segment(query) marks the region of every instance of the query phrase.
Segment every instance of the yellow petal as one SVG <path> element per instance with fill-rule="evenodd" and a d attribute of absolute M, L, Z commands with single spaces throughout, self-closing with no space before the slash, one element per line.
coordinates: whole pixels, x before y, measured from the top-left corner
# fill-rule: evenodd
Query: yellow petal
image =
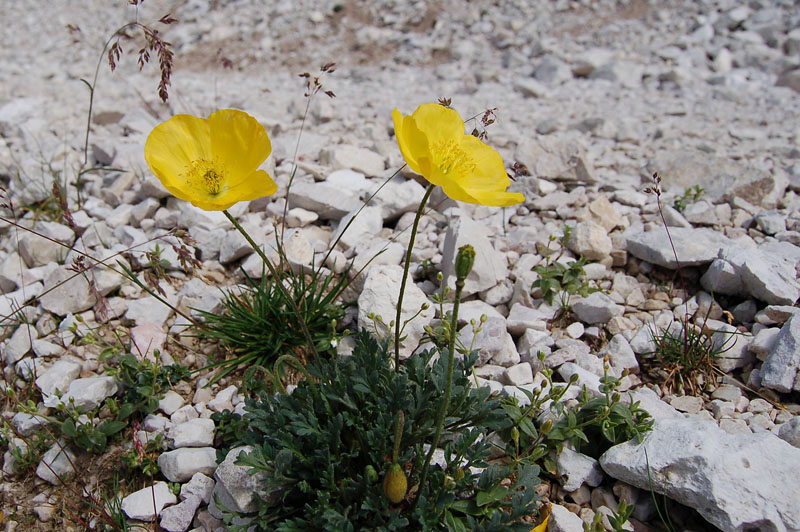
<path fill-rule="evenodd" d="M 530 532 L 546 532 L 549 521 L 550 516 L 549 505 L 544 512 L 545 516 L 542 522 L 538 525 L 530 530 Z"/>
<path fill-rule="evenodd" d="M 181 198 L 175 191 L 186 190 L 186 184 L 182 177 L 192 161 L 211 157 L 211 139 L 209 126 L 207 120 L 182 113 L 155 127 L 148 137 L 145 146 L 145 159 L 152 172 L 170 192 Z"/>
<path fill-rule="evenodd" d="M 401 153 L 409 167 L 415 172 L 424 175 L 422 166 L 419 160 L 428 156 L 428 143 L 427 139 L 417 126 L 412 116 L 404 116 L 396 108 L 393 112 L 393 118 L 395 133 Z"/>
<path fill-rule="evenodd" d="M 211 154 L 214 160 L 225 169 L 227 185 L 231 187 L 236 186 L 246 179 L 261 165 L 271 152 L 271 145 L 265 129 L 255 118 L 242 111 L 231 109 L 223 109 L 210 115 L 208 121 L 210 129 L 211 145 Z"/>
<path fill-rule="evenodd" d="M 490 206 L 509 206 L 524 202 L 524 194 L 505 192 L 511 182 L 507 175 L 500 155 L 493 149 L 472 135 L 464 135 L 461 140 L 462 150 L 469 159 L 472 167 L 471 171 L 462 175 L 443 186 L 445 193 L 453 199 Z"/>
<path fill-rule="evenodd" d="M 424 104 L 419 106 L 412 115 L 413 120 L 418 128 L 426 137 L 429 144 L 432 144 L 449 139 L 457 139 L 464 135 L 465 130 L 463 121 L 457 112 L 438 104 Z"/>

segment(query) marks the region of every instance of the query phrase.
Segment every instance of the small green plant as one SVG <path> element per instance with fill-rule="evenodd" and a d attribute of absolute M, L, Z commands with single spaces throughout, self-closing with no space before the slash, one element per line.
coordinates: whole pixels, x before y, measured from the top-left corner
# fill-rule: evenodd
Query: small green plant
<path fill-rule="evenodd" d="M 160 471 L 158 464 L 158 458 L 165 448 L 164 435 L 158 434 L 152 439 L 150 439 L 144 444 L 135 438 L 132 447 L 121 454 L 121 460 L 126 469 L 132 472 L 140 472 L 149 478 L 155 477 Z"/>
<path fill-rule="evenodd" d="M 684 296 L 684 318 L 680 323 L 680 332 L 676 334 L 670 326 L 660 333 L 653 332 L 653 338 L 656 345 L 655 354 L 659 367 L 654 370 L 663 377 L 665 386 L 674 387 L 682 391 L 687 390 L 695 394 L 708 382 L 713 381 L 715 373 L 720 373 L 716 360 L 734 345 L 730 341 L 732 333 L 722 343 L 714 341 L 713 334 L 720 331 L 711 331 L 706 324 L 711 310 L 711 305 L 702 322 L 702 328 L 690 323 L 689 311 L 686 302 L 687 290 L 682 267 L 669 231 L 669 227 L 664 216 L 661 201 L 661 177 L 657 172 L 652 175 L 653 185 L 644 191 L 655 195 L 659 212 L 676 261 L 677 270 Z M 699 186 L 694 186 L 697 197 L 703 190 Z"/>
<path fill-rule="evenodd" d="M 121 420 L 125 420 L 132 416 L 137 417 L 143 417 L 158 409 L 158 402 L 166 391 L 182 380 L 188 380 L 190 372 L 187 368 L 178 364 L 164 366 L 146 359 L 140 360 L 131 353 L 125 353 L 117 358 L 117 367 L 106 366 L 107 374 L 114 377 L 123 389 L 120 402 L 112 399 L 106 401 L 114 415 Z"/>
<path fill-rule="evenodd" d="M 249 427 L 241 442 L 255 446 L 252 452 L 240 455 L 237 463 L 251 468 L 251 473 L 268 473 L 263 487 L 272 495 L 261 499 L 251 522 L 231 530 L 282 531 L 321 530 L 518 530 L 527 532 L 531 525 L 519 522 L 520 517 L 536 513 L 537 467 L 524 464 L 513 467 L 487 463 L 491 447 L 485 437 L 488 431 L 506 422 L 498 400 L 489 397 L 489 390 L 472 388 L 469 375 L 478 355 L 472 354 L 463 361 L 455 361 L 450 402 L 446 417 L 443 461 L 431 466 L 426 482 L 420 483 L 420 474 L 435 431 L 434 418 L 443 398 L 448 372 L 446 356 L 432 363 L 433 350 L 410 357 L 397 371 L 392 367 L 388 341 L 379 342 L 365 333 L 358 334 L 353 354 L 347 358 L 320 361 L 308 366 L 309 378 L 301 382 L 291 395 L 262 393 L 259 398 L 248 401 L 244 418 Z M 400 490 L 399 475 L 407 477 L 408 492 Z M 390 489 L 385 492 L 382 480 L 390 473 Z M 398 423 L 398 412 L 403 412 L 404 423 Z"/>
<path fill-rule="evenodd" d="M 608 516 L 608 520 L 611 525 L 611 532 L 629 532 L 629 529 L 624 527 L 628 521 L 634 510 L 634 506 L 627 504 L 624 500 L 620 500 L 619 506 L 616 512 L 612 510 L 611 515 Z M 602 522 L 603 514 L 597 511 L 591 523 L 584 523 L 583 527 L 585 532 L 606 532 L 607 529 Z"/>
<path fill-rule="evenodd" d="M 213 363 L 209 367 L 223 368 L 213 379 L 217 380 L 238 367 L 255 365 L 267 367 L 281 355 L 287 353 L 295 353 L 303 359 L 312 352 L 334 354 L 337 337 L 336 324 L 344 318 L 345 306 L 336 302 L 348 283 L 346 274 L 337 280 L 331 275 L 324 278 L 319 270 L 307 277 L 304 273 L 285 273 L 278 282 L 264 274 L 259 282 L 247 277 L 249 286 L 241 290 L 226 291 L 223 303 L 225 310 L 220 314 L 201 312 L 205 322 L 197 328 L 198 335 L 206 339 L 217 342 L 231 352 L 231 358 Z M 307 334 L 311 337 L 314 349 L 309 349 Z M 296 307 L 300 316 L 291 310 Z"/>
<path fill-rule="evenodd" d="M 705 190 L 697 184 L 684 190 L 683 194 L 675 199 L 673 202 L 673 207 L 679 212 L 683 213 L 687 207 L 689 203 L 693 203 L 699 200 Z"/>
<path fill-rule="evenodd" d="M 531 289 L 539 289 L 545 302 L 551 306 L 554 301 L 558 296 L 560 309 L 564 312 L 569 310 L 571 296 L 577 294 L 584 297 L 597 290 L 584 279 L 585 275 L 584 267 L 588 262 L 586 258 L 580 257 L 576 260 L 566 264 L 559 262 L 567 243 L 571 237 L 571 226 L 565 226 L 563 236 L 559 238 L 555 235 L 550 235 L 547 247 L 542 252 L 545 258 L 545 264 L 536 266 L 533 270 L 540 276 L 532 284 Z M 558 239 L 560 244 L 560 250 L 557 255 L 549 246 Z"/>
<path fill-rule="evenodd" d="M 578 451 L 597 458 L 611 446 L 635 438 L 639 438 L 652 429 L 653 419 L 635 401 L 626 406 L 617 390 L 622 380 L 609 374 L 609 368 L 606 364 L 600 387 L 601 396 L 591 397 L 584 388 L 574 405 L 565 399 L 568 389 L 577 382 L 577 375 L 573 375 L 568 383 L 557 383 L 552 380 L 553 369 L 545 368 L 540 371 L 545 380 L 532 391 L 519 388 L 528 400 L 527 406 L 521 406 L 515 397 L 508 397 L 502 407 L 511 423 L 500 433 L 506 443 L 505 451 L 515 462 L 536 463 L 541 462 L 545 470 L 552 472 L 556 470 L 550 451 L 558 452 L 567 441 Z M 545 355 L 540 352 L 539 358 L 542 363 Z"/>

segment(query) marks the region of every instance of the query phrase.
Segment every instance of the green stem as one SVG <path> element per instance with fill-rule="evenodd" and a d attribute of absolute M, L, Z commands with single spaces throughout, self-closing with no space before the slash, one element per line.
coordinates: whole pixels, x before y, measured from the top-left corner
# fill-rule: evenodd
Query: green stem
<path fill-rule="evenodd" d="M 442 433 L 447 411 L 449 407 L 452 390 L 452 385 L 454 370 L 454 359 L 456 335 L 458 314 L 462 292 L 466 281 L 460 277 L 456 282 L 456 288 L 453 311 L 451 316 L 449 346 L 448 349 L 448 361 L 447 374 L 443 398 L 438 410 L 436 420 L 434 437 L 421 472 L 419 485 L 420 495 L 424 488 L 433 454 L 439 443 Z M 419 498 L 418 496 L 414 503 L 415 507 Z"/>
<path fill-rule="evenodd" d="M 419 206 L 413 223 L 406 255 L 403 274 L 397 304 L 397 309 L 395 323 L 395 370 L 399 372 L 400 363 L 399 354 L 400 344 L 402 304 L 408 276 L 410 266 L 412 250 L 414 244 L 419 222 L 423 213 L 426 204 L 436 185 L 430 184 L 427 188 L 424 196 Z"/>
<path fill-rule="evenodd" d="M 252 248 L 259 256 L 268 268 L 279 290 L 283 293 L 284 299 L 290 303 L 295 314 L 299 325 L 303 331 L 311 351 L 318 360 L 319 354 L 304 320 L 296 301 L 287 293 L 286 288 L 282 282 L 282 278 L 277 271 L 272 263 L 261 248 L 255 242 L 247 232 L 227 210 L 221 210 L 224 214 L 233 225 L 244 237 Z"/>

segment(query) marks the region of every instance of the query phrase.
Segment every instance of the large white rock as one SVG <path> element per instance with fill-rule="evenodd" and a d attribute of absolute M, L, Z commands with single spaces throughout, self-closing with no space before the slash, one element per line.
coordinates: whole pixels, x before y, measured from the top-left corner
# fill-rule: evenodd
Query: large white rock
<path fill-rule="evenodd" d="M 339 239 L 338 245 L 346 250 L 356 246 L 366 240 L 370 240 L 376 236 L 383 226 L 382 210 L 378 207 L 368 206 L 360 210 L 356 209 L 342 218 L 335 232 L 332 237 L 333 242 Z"/>
<path fill-rule="evenodd" d="M 29 267 L 41 266 L 51 262 L 62 262 L 67 255 L 75 236 L 72 230 L 67 226 L 54 222 L 43 221 L 37 224 L 34 229 L 38 234 L 21 231 L 19 239 L 19 253 Z"/>
<path fill-rule="evenodd" d="M 800 315 L 794 314 L 781 328 L 775 339 L 775 342 L 761 369 L 761 378 L 763 386 L 782 392 L 787 393 L 792 390 L 800 390 Z"/>
<path fill-rule="evenodd" d="M 364 287 L 358 299 L 358 324 L 360 329 L 373 330 L 374 322 L 367 315 L 371 313 L 383 318 L 383 324 L 377 324 L 379 336 L 394 336 L 394 328 L 388 328 L 389 323 L 395 320 L 396 314 L 396 304 L 398 300 L 403 269 L 399 266 L 391 265 L 376 265 L 371 268 L 364 283 Z M 407 337 L 401 342 L 400 351 L 401 357 L 408 357 L 417 346 L 424 332 L 424 327 L 430 323 L 434 317 L 435 313 L 434 309 L 423 292 L 410 280 L 406 283 L 401 320 L 408 320 L 418 312 L 423 304 L 428 304 L 429 308 L 423 310 L 412 320 L 406 325 L 402 335 Z"/>
<path fill-rule="evenodd" d="M 76 407 L 83 410 L 90 410 L 95 408 L 101 404 L 103 400 L 115 394 L 119 388 L 114 378 L 107 376 L 94 376 L 92 377 L 82 378 L 76 379 L 71 382 L 67 391 L 60 399 L 61 402 L 68 405 L 72 404 Z"/>
<path fill-rule="evenodd" d="M 445 238 L 441 268 L 450 286 L 454 287 L 455 280 L 454 269 L 455 258 L 460 247 L 468 244 L 474 247 L 476 254 L 473 268 L 466 280 L 463 292 L 463 297 L 492 288 L 507 277 L 508 270 L 507 261 L 503 254 L 496 251 L 491 243 L 489 232 L 485 225 L 475 221 L 465 215 L 461 215 L 451 221 L 448 227 Z"/>
<path fill-rule="evenodd" d="M 122 509 L 129 518 L 144 521 L 153 521 L 161 512 L 165 506 L 174 504 L 178 501 L 176 497 L 169 488 L 168 484 L 164 482 L 157 482 L 152 486 L 143 488 L 127 496 L 122 499 Z"/>
<path fill-rule="evenodd" d="M 675 251 L 682 267 L 703 265 L 712 262 L 717 256 L 721 249 L 731 246 L 733 242 L 723 235 L 711 229 L 692 229 L 679 227 L 670 229 L 671 240 L 675 247 Z M 632 234 L 627 237 L 627 251 L 638 258 L 666 268 L 676 269 L 677 265 L 672 247 L 664 229 L 659 227 L 657 230 Z"/>
<path fill-rule="evenodd" d="M 793 305 L 800 297 L 800 284 L 797 280 L 796 264 L 800 261 L 800 247 L 784 242 L 761 245 L 757 248 L 729 248 L 722 250 L 701 279 L 701 283 L 707 290 L 722 294 L 750 296 L 770 304 L 781 305 Z"/>
<path fill-rule="evenodd" d="M 57 441 L 44 455 L 37 467 L 36 472 L 37 476 L 51 484 L 56 485 L 73 476 L 75 472 L 74 466 L 76 458 L 75 454 L 63 442 Z"/>
<path fill-rule="evenodd" d="M 654 427 L 641 444 L 630 441 L 611 448 L 600 457 L 600 464 L 608 475 L 642 489 L 649 490 L 648 463 L 654 490 L 695 509 L 713 525 L 725 531 L 768 530 L 779 532 L 800 530 L 800 505 L 796 497 L 800 490 L 800 450 L 767 432 L 749 435 L 726 433 L 713 422 L 689 418 L 656 419 Z"/>

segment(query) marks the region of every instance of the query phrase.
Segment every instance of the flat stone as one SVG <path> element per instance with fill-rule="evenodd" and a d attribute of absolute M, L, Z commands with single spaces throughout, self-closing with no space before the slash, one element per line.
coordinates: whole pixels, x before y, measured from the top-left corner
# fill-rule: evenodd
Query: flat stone
<path fill-rule="evenodd" d="M 96 302 L 96 297 L 91 291 L 88 283 L 83 275 L 77 275 L 65 266 L 61 266 L 50 274 L 46 279 L 44 285 L 45 294 L 41 295 L 40 302 L 45 310 L 59 316 L 64 316 L 70 313 L 78 313 L 93 307 Z"/>
<path fill-rule="evenodd" d="M 656 419 L 652 432 L 648 433 L 641 444 L 631 441 L 613 447 L 600 457 L 600 464 L 608 475 L 644 490 L 650 490 L 650 477 L 655 492 L 665 494 L 673 500 L 696 509 L 704 518 L 719 529 L 740 532 L 766 526 L 772 530 L 800 530 L 800 507 L 795 503 L 800 484 L 800 451 L 769 433 L 737 435 L 727 433 L 712 422 L 687 418 L 675 419 Z"/>
<path fill-rule="evenodd" d="M 7 365 L 13 365 L 29 353 L 32 348 L 33 340 L 38 339 L 38 332 L 35 327 L 25 324 L 21 324 L 14 332 L 3 347 L 3 357 Z"/>
<path fill-rule="evenodd" d="M 696 414 L 703 408 L 703 400 L 701 397 L 689 396 L 679 396 L 671 399 L 670 405 L 679 411 L 692 414 Z"/>
<path fill-rule="evenodd" d="M 711 229 L 697 229 L 675 228 L 670 229 L 670 234 L 675 247 L 675 254 L 664 229 L 660 228 L 656 230 L 631 234 L 627 239 L 627 251 L 642 260 L 670 269 L 677 269 L 677 263 L 675 257 L 676 253 L 682 267 L 703 265 L 712 262 L 718 255 L 721 249 L 732 246 L 733 242 L 721 234 Z"/>
<path fill-rule="evenodd" d="M 158 402 L 158 408 L 167 415 L 171 415 L 183 405 L 185 401 L 181 395 L 172 390 L 168 390 Z"/>
<path fill-rule="evenodd" d="M 534 329 L 542 331 L 547 330 L 547 320 L 551 318 L 551 314 L 540 311 L 541 310 L 531 308 L 520 303 L 514 303 L 511 307 L 507 319 L 506 317 L 508 331 L 512 334 L 517 335 L 524 334 L 527 329 Z"/>
<path fill-rule="evenodd" d="M 380 231 L 383 226 L 382 210 L 378 207 L 368 206 L 360 210 L 356 209 L 345 215 L 341 220 L 337 228 L 332 237 L 333 240 L 340 238 L 338 245 L 345 250 L 356 247 L 366 239 L 371 239 Z M 350 223 L 349 227 L 346 225 Z"/>
<path fill-rule="evenodd" d="M 757 248 L 728 248 L 721 251 L 701 280 L 701 284 L 708 290 L 717 293 L 735 295 L 748 295 L 770 304 L 781 305 L 793 305 L 800 296 L 800 284 L 796 279 L 795 265 L 800 259 L 800 248 L 787 243 L 777 243 L 773 245 L 764 245 Z"/>
<path fill-rule="evenodd" d="M 335 170 L 346 169 L 351 169 L 361 173 L 367 176 L 381 176 L 385 168 L 384 158 L 380 155 L 370 150 L 350 145 L 337 145 L 323 150 L 320 154 L 320 162 L 331 167 Z"/>
<path fill-rule="evenodd" d="M 154 521 L 165 507 L 176 503 L 177 499 L 170 489 L 167 483 L 163 482 L 157 482 L 153 485 L 139 490 L 123 498 L 121 503 L 122 509 L 129 518 L 144 521 Z"/>
<path fill-rule="evenodd" d="M 185 447 L 162 453 L 158 459 L 158 464 L 164 476 L 171 482 L 185 482 L 189 480 L 197 473 L 202 473 L 208 476 L 212 475 L 217 468 L 216 457 L 216 450 L 212 447 L 203 447 L 197 448 Z"/>

